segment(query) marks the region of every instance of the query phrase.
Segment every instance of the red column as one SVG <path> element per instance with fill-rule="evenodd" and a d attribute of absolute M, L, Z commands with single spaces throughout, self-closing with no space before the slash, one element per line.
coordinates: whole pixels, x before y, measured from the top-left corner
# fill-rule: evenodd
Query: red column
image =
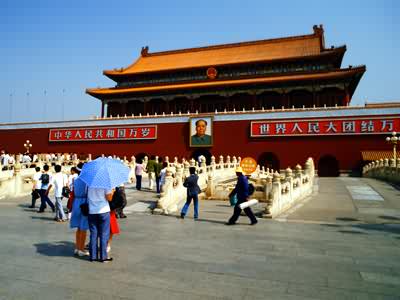
<path fill-rule="evenodd" d="M 345 106 L 349 106 L 350 100 L 350 96 L 348 91 L 346 88 L 345 92 L 344 105 Z"/>

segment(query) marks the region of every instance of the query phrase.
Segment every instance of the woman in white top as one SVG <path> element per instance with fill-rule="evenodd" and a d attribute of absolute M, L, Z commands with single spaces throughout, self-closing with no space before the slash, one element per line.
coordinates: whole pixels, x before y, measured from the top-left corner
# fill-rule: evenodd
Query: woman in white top
<path fill-rule="evenodd" d="M 101 262 L 107 262 L 112 260 L 112 258 L 107 257 L 107 245 L 110 234 L 110 207 L 108 202 L 112 200 L 113 191 L 100 188 L 92 188 L 88 187 L 88 199 L 89 213 L 88 218 L 90 234 L 90 245 L 89 249 L 90 255 L 90 261 L 98 260 Z"/>

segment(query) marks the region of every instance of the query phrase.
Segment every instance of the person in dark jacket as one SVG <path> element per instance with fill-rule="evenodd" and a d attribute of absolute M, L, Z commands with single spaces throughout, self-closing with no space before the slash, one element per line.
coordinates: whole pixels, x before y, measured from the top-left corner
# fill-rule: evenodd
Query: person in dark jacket
<path fill-rule="evenodd" d="M 236 174 L 238 178 L 237 184 L 230 194 L 229 197 L 233 196 L 236 192 L 237 198 L 237 202 L 234 207 L 234 213 L 226 224 L 227 225 L 234 225 L 238 219 L 242 210 L 239 205 L 244 202 L 248 200 L 249 192 L 249 186 L 247 177 L 243 175 L 243 171 L 241 167 L 236 167 Z M 250 224 L 253 225 L 257 224 L 257 220 L 252 211 L 250 207 L 248 207 L 243 210 L 249 218 L 251 222 Z"/>
<path fill-rule="evenodd" d="M 181 217 L 183 220 L 185 216 L 192 199 L 193 199 L 194 207 L 194 219 L 198 219 L 198 195 L 201 191 L 199 186 L 198 185 L 198 176 L 199 175 L 195 174 L 196 169 L 195 167 L 191 167 L 189 168 L 190 176 L 186 178 L 183 184 L 187 189 L 187 200 L 181 211 Z"/>

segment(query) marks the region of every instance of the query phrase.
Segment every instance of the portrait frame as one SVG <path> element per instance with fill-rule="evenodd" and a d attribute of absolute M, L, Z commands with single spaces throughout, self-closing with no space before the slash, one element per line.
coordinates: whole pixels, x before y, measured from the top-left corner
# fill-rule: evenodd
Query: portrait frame
<path fill-rule="evenodd" d="M 189 141 L 190 147 L 209 147 L 213 146 L 213 116 L 202 116 L 200 117 L 193 117 L 189 119 L 189 128 L 190 126 L 189 135 Z M 196 127 L 196 123 L 201 120 L 202 120 L 206 122 L 206 128 L 204 137 L 198 138 L 199 136 Z"/>

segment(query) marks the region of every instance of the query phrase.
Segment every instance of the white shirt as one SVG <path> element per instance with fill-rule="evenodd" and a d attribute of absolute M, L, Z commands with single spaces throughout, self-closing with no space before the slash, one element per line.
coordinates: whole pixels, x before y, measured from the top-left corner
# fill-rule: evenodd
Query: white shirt
<path fill-rule="evenodd" d="M 108 190 L 100 188 L 88 188 L 88 198 L 89 210 L 89 214 L 100 214 L 110 212 L 110 208 L 108 202 L 106 198 L 106 194 L 108 194 L 112 193 L 112 190 Z"/>
<path fill-rule="evenodd" d="M 67 185 L 68 181 L 67 180 L 67 176 L 61 172 L 57 172 L 59 173 L 55 173 L 52 177 L 51 183 L 54 187 L 55 191 L 54 193 L 55 197 L 62 197 L 62 190 L 63 186 Z"/>
<path fill-rule="evenodd" d="M 135 171 L 135 175 L 142 176 L 143 171 L 144 167 L 143 164 L 136 164 Z"/>
<path fill-rule="evenodd" d="M 68 184 L 70 188 L 71 192 L 73 189 L 73 180 L 78 177 L 78 174 L 74 173 L 76 174 L 71 175 L 73 174 L 69 175 L 68 180 Z"/>
<path fill-rule="evenodd" d="M 2 163 L 4 166 L 8 166 L 9 162 L 9 160 L 10 156 L 8 154 L 4 154 L 2 159 Z"/>
<path fill-rule="evenodd" d="M 22 159 L 22 163 L 27 163 L 31 162 L 31 158 L 27 155 L 23 155 Z"/>
<path fill-rule="evenodd" d="M 41 189 L 41 184 L 42 186 L 40 179 L 40 178 L 42 174 L 42 172 L 38 171 L 40 172 L 35 172 L 35 174 L 33 176 L 33 180 L 35 183 L 35 184 L 34 188 L 37 189 Z"/>

